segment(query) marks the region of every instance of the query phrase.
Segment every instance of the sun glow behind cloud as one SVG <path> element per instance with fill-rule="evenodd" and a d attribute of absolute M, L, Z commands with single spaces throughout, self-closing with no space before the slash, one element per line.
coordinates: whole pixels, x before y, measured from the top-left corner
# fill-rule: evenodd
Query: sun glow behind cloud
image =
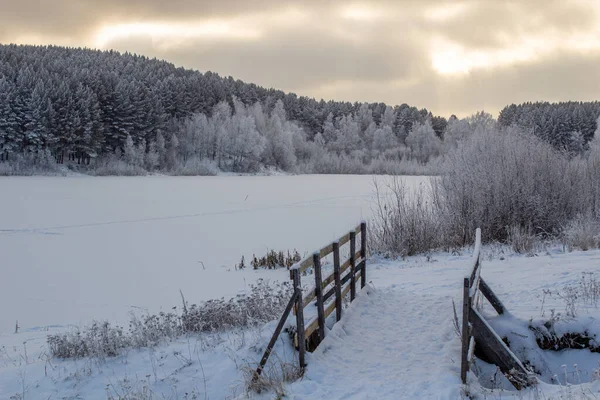
<path fill-rule="evenodd" d="M 356 4 L 345 8 L 341 10 L 341 16 L 345 19 L 359 21 L 363 21 L 368 22 L 376 20 L 380 18 L 384 15 L 383 10 L 370 6 L 360 4 Z"/>
<path fill-rule="evenodd" d="M 439 6 L 426 8 L 424 15 L 425 19 L 429 21 L 436 22 L 446 21 L 457 17 L 463 14 L 471 8 L 472 4 L 466 3 L 457 2 L 453 3 L 450 3 Z"/>
<path fill-rule="evenodd" d="M 205 22 L 192 23 L 148 22 L 122 23 L 113 25 L 106 25 L 96 32 L 94 41 L 96 47 L 103 49 L 109 47 L 110 43 L 119 39 L 138 38 L 149 38 L 155 43 L 161 47 L 168 47 L 175 46 L 179 43 L 192 39 L 204 38 L 213 39 L 223 39 L 252 40 L 261 36 L 260 32 L 255 29 L 239 27 L 231 23 L 223 21 L 203 21 Z"/>
<path fill-rule="evenodd" d="M 438 37 L 433 39 L 430 47 L 431 61 L 433 69 L 440 74 L 445 75 L 467 74 L 473 70 L 482 69 L 490 69 L 509 66 L 538 61 L 546 57 L 550 57 L 559 52 L 581 52 L 585 53 L 600 52 L 600 28 L 593 35 L 588 32 L 567 34 L 550 31 L 526 35 L 503 45 L 488 49 L 467 48 L 459 43 Z"/>

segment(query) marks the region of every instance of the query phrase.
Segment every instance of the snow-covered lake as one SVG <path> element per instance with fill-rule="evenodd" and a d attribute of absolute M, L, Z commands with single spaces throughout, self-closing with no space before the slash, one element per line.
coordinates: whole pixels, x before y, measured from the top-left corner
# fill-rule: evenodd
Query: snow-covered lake
<path fill-rule="evenodd" d="M 235 271 L 234 266 L 242 256 L 263 255 L 270 249 L 280 250 L 295 249 L 304 255 L 337 238 L 364 219 L 369 219 L 374 197 L 373 176 L 302 175 L 297 176 L 143 177 L 14 177 L 0 179 L 0 332 L 13 331 L 16 319 L 22 327 L 87 323 L 93 319 L 106 319 L 116 322 L 126 322 L 129 311 L 142 309 L 154 312 L 180 305 L 180 289 L 190 302 L 237 294 L 260 276 L 281 280 L 288 278 L 286 271 Z M 406 183 L 416 186 L 426 181 L 427 177 L 406 177 Z"/>

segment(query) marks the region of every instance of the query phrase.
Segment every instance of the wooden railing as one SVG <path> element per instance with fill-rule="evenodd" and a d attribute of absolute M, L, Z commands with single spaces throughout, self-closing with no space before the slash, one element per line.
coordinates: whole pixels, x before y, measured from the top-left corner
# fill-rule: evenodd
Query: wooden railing
<path fill-rule="evenodd" d="M 364 221 L 360 225 L 337 240 L 302 260 L 290 268 L 290 278 L 293 282 L 294 291 L 259 364 L 255 376 L 255 380 L 260 375 L 292 309 L 296 316 L 296 336 L 294 341 L 299 353 L 299 364 L 302 369 L 305 365 L 305 352 L 314 350 L 325 337 L 325 321 L 336 309 L 336 322 L 340 320 L 342 315 L 342 300 L 350 291 L 350 302 L 356 298 L 356 285 L 359 278 L 361 289 L 366 283 L 366 243 L 367 227 Z M 313 268 L 315 287 L 304 294 L 302 292 L 302 275 L 306 273 Z M 333 256 L 333 271 L 323 278 L 323 264 L 322 260 L 331 255 Z M 341 263 L 340 256 L 340 249 L 346 245 L 349 249 L 349 257 Z M 316 306 L 316 314 L 305 321 L 305 309 Z M 357 235 L 360 235 L 360 250 L 356 250 Z"/>
<path fill-rule="evenodd" d="M 482 315 L 479 309 L 482 294 L 490 303 L 499 315 L 505 314 L 505 307 L 481 276 L 481 231 L 478 227 L 476 231 L 476 238 L 473 256 L 473 263 L 470 274 L 464 278 L 463 287 L 462 338 L 461 361 L 461 379 L 464 385 L 467 381 L 467 376 L 476 348 L 488 359 L 497 365 L 517 390 L 527 386 L 532 383 L 532 378 L 521 362 L 492 328 Z"/>

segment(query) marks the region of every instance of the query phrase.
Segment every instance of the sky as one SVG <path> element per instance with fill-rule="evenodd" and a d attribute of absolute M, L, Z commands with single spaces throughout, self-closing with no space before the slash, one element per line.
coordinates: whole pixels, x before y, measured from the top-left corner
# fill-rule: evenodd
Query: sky
<path fill-rule="evenodd" d="M 316 98 L 351 101 L 383 102 L 393 105 L 407 103 L 443 116 L 466 116 L 482 109 L 495 115 L 507 104 L 534 101 L 598 100 L 600 92 L 600 0 L 407 0 L 359 2 L 328 0 L 0 0 L 0 43 L 49 44 L 127 51 L 167 60 L 178 66 L 217 73 L 261 85 Z"/>

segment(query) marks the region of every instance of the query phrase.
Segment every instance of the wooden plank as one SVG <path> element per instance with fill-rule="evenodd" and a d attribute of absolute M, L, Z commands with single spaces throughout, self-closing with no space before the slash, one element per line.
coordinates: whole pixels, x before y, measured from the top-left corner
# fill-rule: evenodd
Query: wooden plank
<path fill-rule="evenodd" d="M 335 280 L 334 273 L 333 271 L 328 277 L 323 279 L 323 287 L 325 287 L 330 284 Z M 340 273 L 342 273 L 346 271 L 350 265 L 350 258 L 348 258 L 340 267 Z M 363 260 L 360 255 L 360 251 L 358 251 L 355 255 L 355 263 L 357 266 L 362 262 L 364 262 L 364 258 Z"/>
<path fill-rule="evenodd" d="M 469 366 L 472 360 L 476 346 L 476 345 L 474 337 L 471 336 L 469 343 L 468 357 L 467 358 L 468 364 Z"/>
<path fill-rule="evenodd" d="M 337 307 L 336 306 L 336 301 L 331 301 L 325 308 L 325 315 L 326 319 Z M 337 323 L 340 320 L 336 320 Z M 341 301 L 341 296 L 340 299 Z M 337 301 L 337 298 L 336 299 Z"/>
<path fill-rule="evenodd" d="M 298 271 L 303 272 L 305 271 L 313 265 L 313 259 L 312 255 L 308 257 L 301 261 L 293 265 L 290 269 L 290 276 L 293 280 L 292 275 L 294 270 L 300 270 Z"/>
<path fill-rule="evenodd" d="M 338 243 L 340 247 L 342 246 L 350 240 L 350 236 L 348 232 L 347 234 L 346 234 L 340 238 L 339 237 Z"/>
<path fill-rule="evenodd" d="M 342 288 L 341 279 L 340 260 L 339 247 L 339 243 L 334 243 L 333 251 L 334 257 L 334 277 L 335 283 L 334 288 L 336 296 L 335 302 L 336 308 L 336 321 L 340 321 L 342 313 L 342 301 L 341 292 Z"/>
<path fill-rule="evenodd" d="M 479 259 L 476 263 L 475 271 L 474 269 L 475 274 L 470 281 L 470 285 L 471 285 L 469 294 L 471 298 L 471 304 L 475 306 L 479 303 L 479 282 L 481 278 L 481 269 Z"/>
<path fill-rule="evenodd" d="M 349 257 L 341 266 L 341 272 L 344 272 L 351 264 L 352 257 Z M 359 264 L 358 263 L 360 260 L 360 252 L 356 252 L 354 256 L 355 264 Z"/>
<path fill-rule="evenodd" d="M 332 253 L 333 249 L 333 244 L 330 244 L 319 250 L 319 254 L 320 258 L 323 258 Z"/>
<path fill-rule="evenodd" d="M 290 268 L 290 279 L 292 279 L 292 270 L 299 269 L 302 273 L 312 266 L 313 266 L 313 259 L 312 255 L 295 264 Z M 349 233 L 341 237 L 338 241 L 339 246 L 341 246 L 349 241 L 350 239 L 351 232 L 354 232 L 354 234 L 361 233 L 361 224 Z M 333 252 L 333 242 L 319 250 L 319 254 L 321 258 L 326 256 Z"/>
<path fill-rule="evenodd" d="M 355 270 L 356 266 L 355 262 L 356 246 L 356 232 L 351 230 L 350 235 L 350 262 L 351 284 L 350 282 L 351 288 L 351 301 L 353 301 L 356 295 L 356 279 L 355 275 L 356 271 Z"/>
<path fill-rule="evenodd" d="M 480 266 L 480 262 L 481 240 L 481 229 L 477 227 L 476 232 L 476 236 L 474 249 L 473 256 L 473 267 L 470 278 L 470 282 L 472 286 L 475 281 L 475 276 Z"/>
<path fill-rule="evenodd" d="M 304 307 L 308 306 L 312 301 L 316 299 L 315 289 L 311 289 L 311 290 L 307 292 L 304 299 L 303 298 L 303 303 Z M 334 281 L 334 273 L 333 273 L 323 280 L 323 288 L 330 284 Z M 340 274 L 342 274 L 349 268 L 350 264 L 350 258 L 340 267 Z M 356 265 L 361 265 L 359 264 L 365 261 L 358 257 L 359 253 L 358 251 L 355 256 L 356 256 Z M 330 289 L 324 296 L 324 301 L 326 301 L 332 294 Z"/>
<path fill-rule="evenodd" d="M 307 324 L 305 330 L 305 337 L 310 337 L 319 327 L 318 321 L 318 317 L 313 317 Z M 331 301 L 333 302 L 328 303 L 326 307 L 324 309 L 325 318 L 326 318 L 332 313 L 335 308 L 335 301 Z"/>
<path fill-rule="evenodd" d="M 280 320 L 269 343 L 266 348 L 252 381 L 256 381 L 262 372 L 266 363 L 277 340 L 285 324 L 294 304 L 297 300 L 297 294 L 298 293 L 294 292 L 290 299 Z"/>
<path fill-rule="evenodd" d="M 308 337 L 318 329 L 318 318 L 314 317 L 306 324 L 305 333 L 305 337 Z M 343 289 L 341 293 L 340 299 L 342 299 L 347 295 L 351 288 L 351 284 L 347 284 Z M 332 302 L 324 309 L 329 310 L 329 313 L 326 313 L 327 316 L 330 315 L 334 307 L 335 302 Z M 360 276 L 360 274 L 357 275 Z"/>
<path fill-rule="evenodd" d="M 477 310 L 471 307 L 469 313 L 469 319 L 473 329 L 472 333 L 479 347 L 485 356 L 491 361 L 498 366 L 515 388 L 519 390 L 531 384 L 531 378 L 530 374 L 525 368 L 521 362 L 494 331 Z"/>
<path fill-rule="evenodd" d="M 470 295 L 469 297 L 470 279 L 465 276 L 463 283 L 463 304 L 461 342 L 462 347 L 461 350 L 461 380 L 463 384 L 466 384 L 467 373 L 469 369 L 469 365 L 468 356 L 470 336 L 469 325 Z"/>
<path fill-rule="evenodd" d="M 494 308 L 499 315 L 504 314 L 505 308 L 503 304 L 483 279 L 484 278 L 480 278 L 479 284 L 481 293 L 482 293 Z"/>
<path fill-rule="evenodd" d="M 366 242 L 367 236 L 367 227 L 366 222 L 362 222 L 360 225 L 361 239 L 361 243 L 360 256 L 363 260 L 361 270 L 362 271 L 361 278 L 361 289 L 366 285 L 366 265 L 366 261 L 367 240 Z"/>
<path fill-rule="evenodd" d="M 350 290 L 351 292 L 351 285 L 347 285 L 342 291 L 342 296 L 340 297 L 344 298 L 347 295 Z"/>
<path fill-rule="evenodd" d="M 331 288 L 324 294 L 324 300 L 325 302 L 335 294 L 335 286 Z M 351 275 L 352 274 L 348 273 L 342 277 L 341 278 L 341 285 L 343 286 L 350 279 Z M 357 275 L 358 277 L 358 272 L 361 272 L 361 278 L 362 276 L 362 270 L 360 267 L 361 264 L 364 263 L 364 260 L 359 260 L 358 264 L 359 268 L 357 268 Z"/>
<path fill-rule="evenodd" d="M 294 290 L 296 294 L 296 309 L 297 331 L 298 342 L 299 360 L 299 364 L 300 368 L 304 368 L 306 364 L 305 363 L 305 347 L 306 343 L 305 338 L 304 317 L 303 313 L 302 298 L 301 271 L 295 268 L 293 275 Z"/>
<path fill-rule="evenodd" d="M 324 308 L 323 297 L 322 274 L 321 267 L 320 258 L 319 254 L 314 254 L 313 258 L 315 282 L 315 290 L 317 302 L 317 308 L 319 331 L 319 337 L 318 342 L 322 341 L 325 337 L 325 321 Z"/>
<path fill-rule="evenodd" d="M 303 306 L 304 307 L 308 306 L 312 301 L 316 299 L 316 294 L 315 289 L 311 289 L 307 294 L 303 300 L 302 302 Z"/>

